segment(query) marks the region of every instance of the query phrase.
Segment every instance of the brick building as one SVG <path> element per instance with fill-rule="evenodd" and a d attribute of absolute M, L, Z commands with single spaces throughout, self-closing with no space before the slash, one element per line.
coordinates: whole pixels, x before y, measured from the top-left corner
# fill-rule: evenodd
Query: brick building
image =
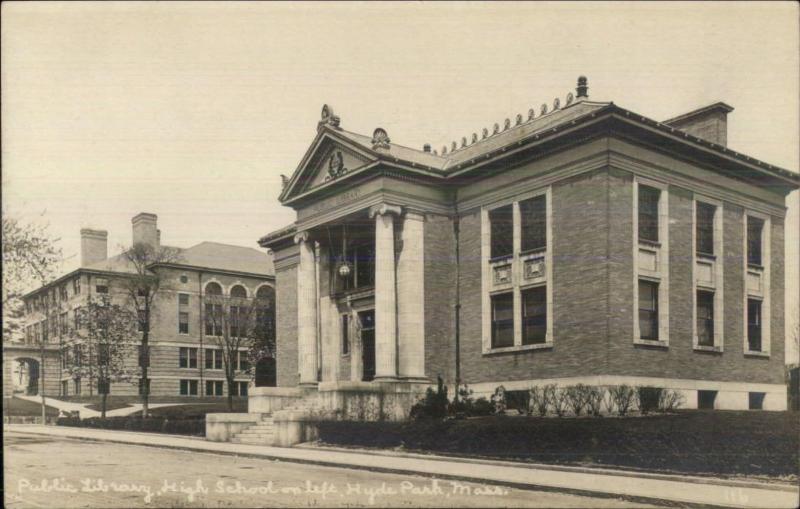
<path fill-rule="evenodd" d="M 345 130 L 330 107 L 324 106 L 316 135 L 293 176 L 286 180 L 279 201 L 297 211 L 296 223 L 259 239 L 274 254 L 277 294 L 278 387 L 299 387 L 316 394 L 359 389 L 392 393 L 428 384 L 440 376 L 449 384 L 466 383 L 479 395 L 490 395 L 498 385 L 515 391 L 541 384 L 650 385 L 682 391 L 688 407 L 784 409 L 784 224 L 786 195 L 800 184 L 798 175 L 727 148 L 727 116 L 734 108 L 719 102 L 659 123 L 609 102 L 589 101 L 586 78 L 579 78 L 576 93 L 466 137 L 438 151 L 426 144 L 422 151 L 398 145 L 379 127 L 370 137 Z"/>
<path fill-rule="evenodd" d="M 227 392 L 219 344 L 214 336 L 220 331 L 206 320 L 206 307 L 227 297 L 246 299 L 258 298 L 266 308 L 264 318 L 274 325 L 274 279 L 271 258 L 257 249 L 211 242 L 203 242 L 188 248 L 170 248 L 176 254 L 172 259 L 147 267 L 160 275 L 160 288 L 155 297 L 150 322 L 150 356 L 148 376 L 151 396 L 224 396 Z M 24 296 L 26 312 L 25 344 L 36 345 L 43 339 L 48 349 L 56 351 L 62 359 L 74 353 L 64 347 L 77 316 L 76 310 L 93 297 L 109 295 L 112 302 L 129 305 L 130 301 L 125 284 L 126 276 L 136 272 L 124 254 L 107 257 L 107 231 L 83 229 L 81 233 L 81 267 Z M 72 378 L 65 370 L 50 367 L 49 363 L 44 373 L 47 395 L 86 396 L 96 392 L 96 387 L 84 380 Z M 160 235 L 155 214 L 141 213 L 132 219 L 132 244 L 145 243 L 160 249 Z M 244 372 L 247 367 L 246 348 L 242 347 L 238 360 L 234 394 L 245 395 L 252 376 Z M 138 395 L 139 383 L 111 383 L 110 395 Z M 274 363 L 261 366 L 265 384 L 274 383 Z M 32 351 L 28 362 L 36 362 L 36 352 Z M 129 362 L 138 363 L 135 353 Z"/>

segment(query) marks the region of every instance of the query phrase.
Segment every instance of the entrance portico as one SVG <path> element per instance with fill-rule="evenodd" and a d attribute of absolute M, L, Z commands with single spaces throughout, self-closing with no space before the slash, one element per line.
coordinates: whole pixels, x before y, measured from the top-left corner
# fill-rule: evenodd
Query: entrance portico
<path fill-rule="evenodd" d="M 365 381 L 387 382 L 424 379 L 424 345 L 423 214 L 388 203 L 380 203 L 330 220 L 294 234 L 298 252 L 297 281 L 297 319 L 299 383 L 301 387 L 315 387 L 318 382 Z M 349 364 L 349 369 L 343 371 L 343 363 Z"/>

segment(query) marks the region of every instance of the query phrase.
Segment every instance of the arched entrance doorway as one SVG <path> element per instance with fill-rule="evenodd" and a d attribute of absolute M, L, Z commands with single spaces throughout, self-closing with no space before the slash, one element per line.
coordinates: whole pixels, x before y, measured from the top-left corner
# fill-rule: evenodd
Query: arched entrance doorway
<path fill-rule="evenodd" d="M 14 392 L 21 392 L 27 395 L 37 395 L 39 391 L 40 364 L 38 360 L 32 358 L 22 357 L 16 359 L 16 365 L 14 370 L 13 379 Z"/>

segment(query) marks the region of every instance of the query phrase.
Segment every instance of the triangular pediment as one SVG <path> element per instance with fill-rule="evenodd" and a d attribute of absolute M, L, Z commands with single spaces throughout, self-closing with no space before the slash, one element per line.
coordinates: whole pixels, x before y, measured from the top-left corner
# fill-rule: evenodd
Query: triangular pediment
<path fill-rule="evenodd" d="M 343 177 L 358 169 L 379 159 L 365 147 L 346 139 L 340 139 L 323 130 L 315 139 L 281 195 L 281 200 L 284 201 Z"/>

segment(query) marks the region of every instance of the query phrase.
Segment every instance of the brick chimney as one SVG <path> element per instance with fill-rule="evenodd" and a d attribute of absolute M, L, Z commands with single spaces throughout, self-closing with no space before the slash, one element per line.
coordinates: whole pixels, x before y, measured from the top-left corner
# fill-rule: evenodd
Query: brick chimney
<path fill-rule="evenodd" d="M 107 259 L 107 241 L 108 233 L 104 230 L 96 230 L 85 228 L 80 230 L 81 238 L 81 268 Z"/>
<path fill-rule="evenodd" d="M 692 111 L 665 121 L 663 123 L 697 137 L 717 144 L 723 146 L 727 146 L 727 114 L 731 112 L 734 108 L 722 102 L 718 102 Z"/>
<path fill-rule="evenodd" d="M 151 246 L 155 249 L 159 249 L 160 241 L 159 231 L 157 227 L 157 215 L 150 213 L 142 212 L 132 218 L 132 238 L 133 244 L 145 243 Z"/>

